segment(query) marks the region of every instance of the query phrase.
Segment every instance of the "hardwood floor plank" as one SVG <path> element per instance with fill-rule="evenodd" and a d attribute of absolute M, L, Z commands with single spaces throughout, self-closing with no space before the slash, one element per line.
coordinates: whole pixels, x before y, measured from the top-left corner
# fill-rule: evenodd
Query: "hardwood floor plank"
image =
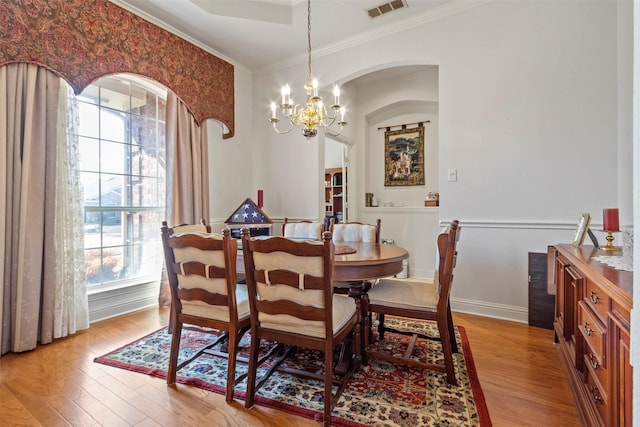
<path fill-rule="evenodd" d="M 107 426 L 120 427 L 131 426 L 112 409 L 104 405 L 92 395 L 87 395 L 77 400 L 76 402 L 84 411 L 90 415 L 100 423 L 100 425 Z M 116 407 L 115 411 L 117 411 Z"/>
<path fill-rule="evenodd" d="M 131 426 L 146 427 L 190 425 L 224 425 L 232 427 L 302 427 L 319 426 L 318 422 L 294 416 L 284 412 L 258 405 L 247 411 L 241 399 L 227 405 L 223 395 L 180 384 L 169 388 L 163 379 L 95 363 L 93 359 L 165 326 L 168 322 L 168 309 L 155 308 L 93 324 L 88 330 L 22 354 L 9 354 L 0 358 L 0 425 L 5 426 Z M 465 327 L 493 425 L 497 427 L 524 426 L 569 427 L 581 425 L 568 384 L 560 368 L 552 331 L 517 323 L 458 313 L 454 313 L 454 322 Z"/>
<path fill-rule="evenodd" d="M 10 425 L 31 426 L 42 426 L 16 397 L 10 391 L 5 384 L 0 384 L 0 420 L 2 420 L 2 424 Z"/>
<path fill-rule="evenodd" d="M 47 403 L 59 413 L 71 426 L 78 427 L 93 427 L 98 425 L 97 421 L 78 406 L 74 401 L 63 395 L 52 396 L 47 399 Z"/>
<path fill-rule="evenodd" d="M 513 322 L 458 313 L 454 313 L 454 323 L 464 326 L 467 332 L 472 352 L 491 418 L 494 426 L 507 426 L 536 427 L 543 425 L 550 427 L 565 427 L 580 426 L 579 418 L 568 383 L 562 371 L 553 339 L 554 335 L 553 331 Z"/>

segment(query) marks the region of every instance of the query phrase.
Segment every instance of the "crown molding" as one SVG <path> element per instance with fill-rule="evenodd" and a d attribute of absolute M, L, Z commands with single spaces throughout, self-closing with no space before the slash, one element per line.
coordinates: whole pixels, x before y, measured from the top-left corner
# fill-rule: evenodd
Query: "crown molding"
<path fill-rule="evenodd" d="M 181 38 L 190 43 L 215 56 L 231 64 L 235 67 L 252 74 L 252 70 L 244 65 L 237 62 L 223 54 L 215 50 L 203 43 L 187 35 L 161 20 L 160 20 L 145 12 L 120 0 L 108 0 L 112 3 L 165 30 Z"/>

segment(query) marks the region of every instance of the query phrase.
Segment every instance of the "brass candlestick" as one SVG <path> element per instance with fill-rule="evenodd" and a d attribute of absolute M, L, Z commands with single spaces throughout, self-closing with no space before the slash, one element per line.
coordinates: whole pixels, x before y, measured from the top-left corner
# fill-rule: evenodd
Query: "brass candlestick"
<path fill-rule="evenodd" d="M 601 230 L 607 233 L 606 240 L 607 240 L 607 244 L 605 246 L 601 247 L 602 250 L 607 251 L 617 251 L 621 250 L 621 246 L 614 246 L 613 243 L 614 239 L 615 239 L 613 235 L 614 232 L 618 232 L 618 230 L 614 231 L 605 230 Z"/>

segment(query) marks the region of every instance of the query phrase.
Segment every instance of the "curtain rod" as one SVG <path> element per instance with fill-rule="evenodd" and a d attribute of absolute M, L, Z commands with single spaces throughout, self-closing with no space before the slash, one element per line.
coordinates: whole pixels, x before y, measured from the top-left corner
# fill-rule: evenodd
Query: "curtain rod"
<path fill-rule="evenodd" d="M 386 129 L 384 130 L 389 131 L 394 127 L 401 127 L 401 129 L 405 129 L 410 125 L 420 125 L 417 127 L 423 127 L 421 126 L 425 123 L 430 123 L 430 120 L 427 120 L 423 121 L 398 125 L 393 125 L 381 127 L 378 127 L 378 130 Z"/>

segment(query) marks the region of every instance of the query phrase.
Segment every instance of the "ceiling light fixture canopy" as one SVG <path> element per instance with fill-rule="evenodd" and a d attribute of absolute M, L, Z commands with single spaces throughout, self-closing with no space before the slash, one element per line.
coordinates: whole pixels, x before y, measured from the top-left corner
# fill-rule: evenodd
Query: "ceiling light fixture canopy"
<path fill-rule="evenodd" d="M 282 87 L 281 92 L 282 100 L 280 107 L 283 115 L 289 120 L 291 127 L 285 131 L 280 131 L 277 126 L 280 120 L 277 116 L 277 106 L 275 102 L 271 102 L 271 117 L 269 121 L 273 126 L 274 130 L 280 134 L 287 134 L 295 127 L 302 127 L 302 133 L 309 140 L 317 135 L 318 127 L 324 127 L 326 132 L 334 137 L 341 134 L 344 127 L 348 123 L 344 120 L 345 112 L 345 107 L 340 104 L 340 89 L 336 84 L 333 91 L 334 102 L 330 107 L 333 115 L 329 115 L 322 99 L 318 94 L 318 80 L 312 79 L 311 64 L 311 0 L 308 0 L 307 14 L 308 18 L 307 34 L 308 42 L 308 79 L 305 88 L 307 95 L 306 107 L 299 104 L 294 104 L 288 84 Z M 331 127 L 336 123 L 339 128 L 332 131 Z M 339 121 L 335 122 L 340 116 Z"/>

